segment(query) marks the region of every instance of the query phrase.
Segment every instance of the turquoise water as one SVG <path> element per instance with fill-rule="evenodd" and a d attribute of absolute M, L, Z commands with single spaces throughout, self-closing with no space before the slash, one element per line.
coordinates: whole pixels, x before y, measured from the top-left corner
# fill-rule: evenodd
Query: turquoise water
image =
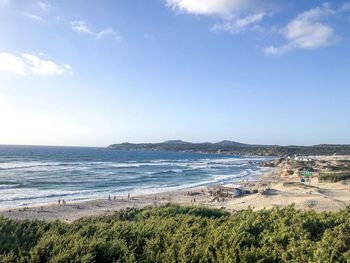
<path fill-rule="evenodd" d="M 188 187 L 238 181 L 244 179 L 253 180 L 259 178 L 264 169 L 258 167 L 257 163 L 267 158 L 245 157 L 209 154 L 158 152 L 149 152 L 119 151 L 102 148 L 60 147 L 14 146 L 0 146 L 0 207 L 19 206 L 25 206 L 33 204 L 57 202 L 58 199 L 75 200 L 82 200 L 94 198 L 104 198 L 109 195 L 145 194 L 180 189 Z"/>

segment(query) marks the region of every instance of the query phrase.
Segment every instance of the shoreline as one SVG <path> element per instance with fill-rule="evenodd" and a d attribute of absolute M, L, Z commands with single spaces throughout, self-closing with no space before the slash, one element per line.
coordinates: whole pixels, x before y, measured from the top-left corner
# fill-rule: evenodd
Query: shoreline
<path fill-rule="evenodd" d="M 22 220 L 27 219 L 36 219 L 50 221 L 61 220 L 67 222 L 72 222 L 83 217 L 92 216 L 107 215 L 119 210 L 129 208 L 141 208 L 149 206 L 161 206 L 170 203 L 184 205 L 201 205 L 216 208 L 221 208 L 210 204 L 212 197 L 208 196 L 208 189 L 212 187 L 216 187 L 228 184 L 240 185 L 247 179 L 239 181 L 228 181 L 223 184 L 204 184 L 200 186 L 191 187 L 187 187 L 175 190 L 165 191 L 148 194 L 132 195 L 129 201 L 126 196 L 116 196 L 112 196 L 110 201 L 107 193 L 106 198 L 96 198 L 84 200 L 76 200 L 68 201 L 65 206 L 56 203 L 36 204 L 18 207 L 18 206 L 0 208 L 0 215 L 9 218 Z M 253 183 L 259 183 L 271 174 L 274 168 L 261 167 L 262 173 L 259 178 L 246 182 Z M 188 192 L 193 192 L 192 196 L 187 195 Z"/>
<path fill-rule="evenodd" d="M 235 186 L 223 185 L 207 185 L 153 194 L 136 195 L 132 195 L 129 201 L 124 197 L 112 197 L 109 201 L 107 195 L 105 199 L 96 199 L 84 201 L 70 201 L 64 206 L 56 204 L 32 206 L 27 209 L 19 208 L 8 209 L 0 211 L 0 215 L 12 219 L 20 220 L 27 219 L 36 219 L 48 221 L 61 220 L 67 222 L 72 222 L 83 217 L 107 215 L 111 214 L 115 211 L 128 208 L 143 208 L 149 206 L 161 206 L 169 203 L 176 204 L 194 206 L 202 206 L 210 208 L 223 208 L 230 212 L 235 212 L 248 209 L 250 208 L 254 210 L 268 209 L 276 207 L 282 208 L 293 204 L 297 209 L 308 210 L 315 210 L 316 212 L 329 211 L 338 211 L 350 205 L 350 181 L 332 182 L 319 181 L 317 176 L 313 176 L 306 182 L 301 182 L 300 178 L 300 166 L 296 166 L 297 161 L 292 160 L 276 161 L 276 166 L 270 169 L 260 176 L 259 180 L 255 181 L 245 181 L 231 182 L 242 186 L 236 191 Z M 330 156 L 326 157 L 313 157 L 318 163 L 336 161 L 337 157 Z M 229 188 L 234 191 L 244 193 L 237 195 L 212 195 L 213 191 L 217 193 L 218 189 L 221 194 L 226 192 Z M 349 155 L 345 159 L 350 160 Z"/>
<path fill-rule="evenodd" d="M 193 189 L 202 188 L 229 183 L 236 182 L 238 183 L 242 181 L 240 178 L 245 176 L 244 180 L 259 181 L 265 174 L 270 172 L 272 168 L 260 166 L 256 171 L 251 172 L 247 175 L 237 174 L 230 174 L 224 175 L 224 178 L 215 178 L 213 179 L 175 186 L 161 187 L 157 187 L 148 189 L 144 188 L 136 188 L 129 191 L 115 192 L 110 192 L 106 191 L 104 194 L 100 194 L 95 196 L 90 196 L 73 199 L 70 199 L 70 197 L 66 197 L 58 196 L 53 200 L 34 202 L 32 203 L 24 201 L 18 204 L 17 203 L 0 206 L 0 214 L 5 211 L 22 209 L 26 207 L 33 208 L 37 208 L 42 206 L 46 207 L 49 206 L 56 205 L 58 200 L 65 200 L 71 204 L 80 203 L 98 200 L 103 200 L 107 199 L 109 195 L 113 198 L 115 195 L 119 199 L 123 197 L 127 197 L 128 194 L 139 197 L 146 196 L 151 196 L 185 191 Z"/>

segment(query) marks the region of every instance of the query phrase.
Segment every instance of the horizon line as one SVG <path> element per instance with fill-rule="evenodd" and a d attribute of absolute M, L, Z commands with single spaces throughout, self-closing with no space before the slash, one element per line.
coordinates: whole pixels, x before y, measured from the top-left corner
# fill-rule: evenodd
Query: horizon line
<path fill-rule="evenodd" d="M 202 142 L 189 142 L 181 140 L 164 140 L 166 141 L 158 142 L 133 142 L 127 141 L 116 143 L 112 143 L 108 145 L 103 146 L 83 145 L 66 145 L 44 144 L 27 144 L 5 143 L 0 143 L 0 146 L 13 146 L 36 147 L 59 147 L 66 148 L 70 147 L 75 148 L 106 148 L 110 146 L 111 145 L 128 143 L 131 144 L 160 144 L 165 143 L 169 141 L 180 141 L 185 143 L 196 144 L 202 144 L 207 143 L 214 144 L 226 141 L 253 146 L 266 146 L 293 147 L 293 146 L 300 147 L 312 147 L 322 145 L 333 145 L 346 146 L 350 146 L 350 144 L 348 143 L 322 143 L 305 145 L 297 144 L 263 144 L 249 143 L 245 143 L 229 140 L 223 140 L 215 142 L 206 141 Z"/>

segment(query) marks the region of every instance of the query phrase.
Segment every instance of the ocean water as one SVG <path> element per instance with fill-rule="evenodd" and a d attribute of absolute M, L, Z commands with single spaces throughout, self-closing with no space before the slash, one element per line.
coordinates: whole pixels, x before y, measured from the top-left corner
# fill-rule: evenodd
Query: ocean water
<path fill-rule="evenodd" d="M 242 157 L 230 155 L 162 152 L 151 152 L 119 151 L 101 148 L 63 147 L 15 146 L 0 146 L 0 208 L 57 202 L 58 199 L 73 200 L 84 200 L 96 198 L 105 198 L 109 195 L 118 196 L 130 194 L 139 194 L 156 193 L 196 186 L 233 182 L 244 180 L 257 180 L 265 170 L 256 164 L 266 158 L 256 157 Z"/>

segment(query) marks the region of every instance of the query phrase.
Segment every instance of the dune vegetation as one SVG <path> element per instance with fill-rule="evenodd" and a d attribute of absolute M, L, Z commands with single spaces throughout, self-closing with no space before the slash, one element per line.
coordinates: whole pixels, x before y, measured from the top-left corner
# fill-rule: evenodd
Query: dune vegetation
<path fill-rule="evenodd" d="M 322 181 L 331 182 L 337 182 L 341 181 L 348 180 L 350 179 L 350 172 L 340 172 L 336 173 L 330 172 L 326 172 L 328 173 L 320 173 L 318 178 L 322 183 Z"/>
<path fill-rule="evenodd" d="M 345 262 L 350 260 L 350 208 L 334 213 L 317 213 L 313 211 L 301 211 L 292 207 L 254 212 L 250 210 L 230 214 L 222 210 L 194 207 L 184 207 L 173 205 L 158 208 L 130 209 L 118 212 L 110 216 L 85 218 L 69 224 L 58 221 L 53 222 L 33 221 L 16 221 L 0 218 L 0 262 Z"/>

